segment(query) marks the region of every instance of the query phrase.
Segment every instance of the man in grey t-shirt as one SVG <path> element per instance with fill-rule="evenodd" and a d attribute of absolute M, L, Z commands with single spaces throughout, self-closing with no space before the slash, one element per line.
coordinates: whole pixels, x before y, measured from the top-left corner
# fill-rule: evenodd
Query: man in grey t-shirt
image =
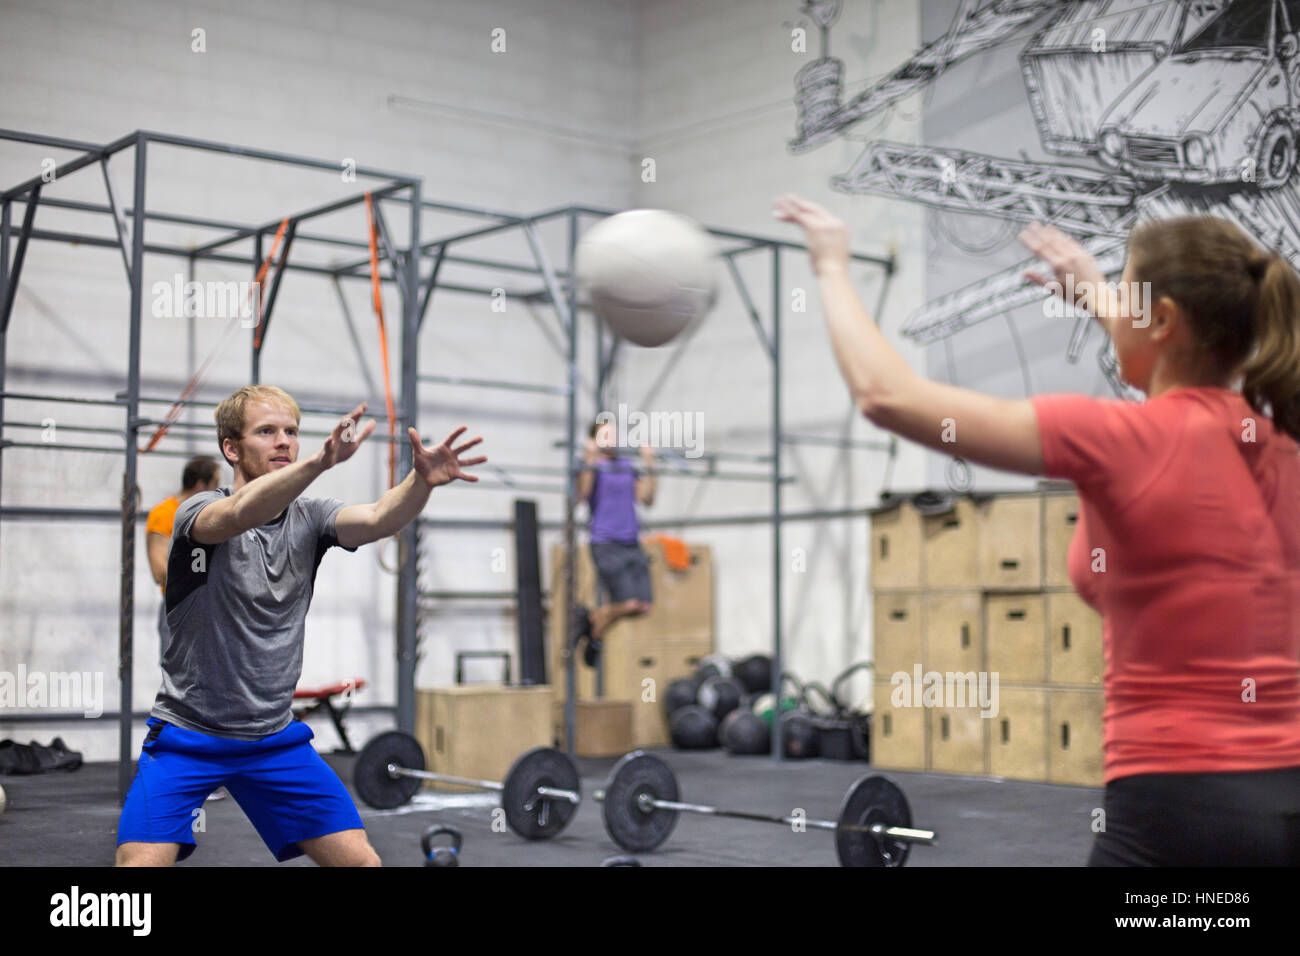
<path fill-rule="evenodd" d="M 373 419 L 362 423 L 364 403 L 340 420 L 318 453 L 298 462 L 299 407 L 285 391 L 271 386 L 247 386 L 228 398 L 216 411 L 220 449 L 235 471 L 234 486 L 193 495 L 176 513 L 167 567 L 166 604 L 171 640 L 163 657 L 163 684 L 155 702 L 136 777 L 123 808 L 118 831 L 117 865 L 168 865 L 194 852 L 193 813 L 214 788 L 225 785 L 279 861 L 305 854 L 322 866 L 380 865 L 345 786 L 310 745 L 311 729 L 292 720 L 291 697 L 301 673 L 305 620 L 319 563 L 330 546 L 348 550 L 395 534 L 420 514 L 433 488 L 457 479 L 477 481 L 461 469 L 487 461 L 462 457 L 480 438 L 453 446 L 466 429 L 458 428 L 440 446 L 424 448 L 414 427 L 407 430 L 413 454 L 413 472 L 374 503 L 346 506 L 341 500 L 300 497 L 316 476 L 351 457 L 375 428 Z"/>

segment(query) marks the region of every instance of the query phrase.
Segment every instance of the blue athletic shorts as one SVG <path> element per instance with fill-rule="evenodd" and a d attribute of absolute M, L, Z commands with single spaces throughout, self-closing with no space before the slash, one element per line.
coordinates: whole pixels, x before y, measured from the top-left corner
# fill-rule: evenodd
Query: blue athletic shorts
<path fill-rule="evenodd" d="M 212 791 L 224 785 L 280 863 L 304 854 L 297 842 L 349 829 L 364 829 L 357 809 L 341 780 L 309 743 L 315 735 L 307 724 L 295 721 L 283 730 L 260 740 L 246 741 L 215 737 L 149 718 L 149 728 L 135 778 L 121 812 L 117 842 L 180 843 L 179 860 L 185 859 L 196 850 L 195 822 L 202 817 L 197 812 Z"/>

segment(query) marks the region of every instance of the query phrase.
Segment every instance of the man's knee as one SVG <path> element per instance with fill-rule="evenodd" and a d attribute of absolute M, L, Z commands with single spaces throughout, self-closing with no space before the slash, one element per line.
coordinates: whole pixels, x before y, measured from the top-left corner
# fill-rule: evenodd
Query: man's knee
<path fill-rule="evenodd" d="M 180 848 L 177 844 L 134 842 L 127 842 L 118 846 L 115 857 L 115 867 L 164 867 L 174 865 Z"/>
<path fill-rule="evenodd" d="M 370 843 L 364 830 L 351 830 L 333 834 L 300 842 L 298 846 L 317 864 L 324 867 L 382 867 L 382 861 Z"/>
<path fill-rule="evenodd" d="M 349 853 L 342 859 L 332 865 L 348 867 L 382 867 L 382 860 L 368 841 L 364 845 L 351 848 Z"/>
<path fill-rule="evenodd" d="M 370 843 L 367 835 L 363 831 L 361 835 L 361 842 L 351 847 L 353 859 L 348 865 L 358 867 L 382 867 L 382 861 L 377 852 Z"/>
<path fill-rule="evenodd" d="M 382 867 L 382 862 L 376 851 L 368 843 L 363 846 L 350 848 L 345 852 L 334 856 L 329 861 L 319 864 L 324 866 L 353 868 L 370 867 Z"/>

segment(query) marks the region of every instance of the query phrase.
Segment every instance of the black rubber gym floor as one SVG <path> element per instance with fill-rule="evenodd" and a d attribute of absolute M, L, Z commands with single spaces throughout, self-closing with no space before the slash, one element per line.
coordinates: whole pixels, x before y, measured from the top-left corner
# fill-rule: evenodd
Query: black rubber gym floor
<path fill-rule="evenodd" d="M 1091 847 L 1093 815 L 1102 804 L 1102 790 L 975 777 L 884 771 L 907 794 L 915 824 L 938 832 L 937 846 L 914 846 L 906 866 L 1083 866 Z M 626 853 L 605 834 L 599 804 L 589 798 L 602 784 L 615 759 L 579 759 L 584 800 L 568 827 L 551 841 L 529 842 L 509 832 L 493 832 L 494 793 L 443 794 L 425 790 L 409 806 L 383 813 L 358 804 L 372 843 L 387 866 L 422 866 L 419 837 L 430 824 L 445 822 L 463 833 L 462 866 L 598 866 L 605 858 Z M 8 797 L 8 809 L 0 817 L 0 866 L 111 866 L 118 815 L 116 763 L 91 763 L 72 773 L 0 778 Z M 722 752 L 654 751 L 674 768 L 684 802 L 709 804 L 726 809 L 782 815 L 801 807 L 809 818 L 836 819 L 846 789 L 861 775 L 876 772 L 866 765 L 817 760 L 777 764 L 765 757 L 731 757 Z M 799 833 L 781 825 L 681 814 L 675 830 L 658 850 L 638 855 L 643 866 L 837 866 L 833 833 L 812 829 Z M 312 866 L 305 857 L 277 865 L 236 803 L 230 798 L 205 803 L 204 831 L 197 834 L 198 850 L 180 866 Z M 325 754 L 325 758 L 350 787 L 352 756 Z"/>

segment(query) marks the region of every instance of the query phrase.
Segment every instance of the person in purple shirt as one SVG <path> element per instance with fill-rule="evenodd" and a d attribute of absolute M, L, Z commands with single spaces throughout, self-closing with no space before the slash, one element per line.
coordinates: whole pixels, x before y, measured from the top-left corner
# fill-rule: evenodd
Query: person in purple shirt
<path fill-rule="evenodd" d="M 645 614 L 653 607 L 648 560 L 638 541 L 640 528 L 635 506 L 637 501 L 648 508 L 653 502 L 655 487 L 653 448 L 640 446 L 641 469 L 629 461 L 618 457 L 614 422 L 596 420 L 585 444 L 585 465 L 578 478 L 578 498 L 588 503 L 590 514 L 590 551 L 601 581 L 610 596 L 610 603 L 591 609 L 575 608 L 575 625 L 580 639 L 585 639 L 584 659 L 589 666 L 595 666 L 599 654 L 601 638 L 608 626 L 621 617 Z"/>

